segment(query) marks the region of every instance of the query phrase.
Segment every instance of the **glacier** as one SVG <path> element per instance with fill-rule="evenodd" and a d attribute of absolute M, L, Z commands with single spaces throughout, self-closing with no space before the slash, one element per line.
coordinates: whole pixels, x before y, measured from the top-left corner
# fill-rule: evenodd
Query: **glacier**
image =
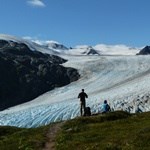
<path fill-rule="evenodd" d="M 112 109 L 113 110 L 122 110 L 127 111 L 131 113 L 140 112 L 150 111 L 150 56 L 131 55 L 123 56 L 125 55 L 117 56 L 113 55 L 109 56 L 105 55 L 101 56 L 93 56 L 71 55 L 67 55 L 63 54 L 61 56 L 69 61 L 63 64 L 63 65 L 67 67 L 72 67 L 77 69 L 82 77 L 77 81 L 73 82 L 66 86 L 57 88 L 42 95 L 29 102 L 10 108 L 0 112 L 0 125 L 5 125 L 30 128 L 35 127 L 50 124 L 48 123 L 72 119 L 76 117 L 80 116 L 79 107 L 80 107 L 79 100 L 77 97 L 79 92 L 84 88 L 89 97 L 86 100 L 87 106 L 91 107 L 92 114 L 101 112 L 101 105 L 106 98 Z"/>
<path fill-rule="evenodd" d="M 87 106 L 91 107 L 92 113 L 101 113 L 101 105 L 106 98 L 112 109 L 113 110 L 122 110 L 130 112 L 130 113 L 150 111 L 150 64 L 149 66 L 150 60 L 148 54 L 147 56 L 135 55 L 139 52 L 139 48 L 134 48 L 123 45 L 109 45 L 99 44 L 93 47 L 95 49 L 102 55 L 100 56 L 91 56 L 83 55 L 83 52 L 87 51 L 88 45 L 78 46 L 74 48 L 66 50 L 60 49 L 55 49 L 49 45 L 49 47 L 38 43 L 34 41 L 27 40 L 9 35 L 0 34 L 0 39 L 11 41 L 19 42 L 27 44 L 31 50 L 37 50 L 44 53 L 53 54 L 59 55 L 59 56 L 68 60 L 63 66 L 77 68 L 81 76 L 81 78 L 77 81 L 73 82 L 66 86 L 57 88 L 42 95 L 29 102 L 13 107 L 7 109 L 3 111 L 0 111 L 0 125 L 5 125 L 30 128 L 35 127 L 50 124 L 48 123 L 72 119 L 76 117 L 80 116 L 79 107 L 80 107 L 79 100 L 77 97 L 79 92 L 84 88 L 89 97 L 86 101 L 87 102 Z"/>

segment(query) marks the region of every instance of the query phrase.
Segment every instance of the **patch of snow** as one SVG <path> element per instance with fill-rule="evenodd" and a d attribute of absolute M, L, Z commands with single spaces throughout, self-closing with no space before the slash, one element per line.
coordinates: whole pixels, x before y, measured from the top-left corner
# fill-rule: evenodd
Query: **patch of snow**
<path fill-rule="evenodd" d="M 93 48 L 101 52 L 101 54 L 106 55 L 136 55 L 140 50 L 140 48 L 137 48 L 129 47 L 125 45 L 111 45 L 99 44 L 93 47 Z"/>

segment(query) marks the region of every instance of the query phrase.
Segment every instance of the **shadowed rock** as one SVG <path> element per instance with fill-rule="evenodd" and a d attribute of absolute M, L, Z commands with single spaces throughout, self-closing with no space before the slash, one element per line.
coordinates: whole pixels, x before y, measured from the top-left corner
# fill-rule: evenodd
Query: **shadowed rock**
<path fill-rule="evenodd" d="M 56 87 L 60 87 L 68 84 L 71 82 L 76 81 L 79 77 L 79 75 L 76 69 L 63 67 L 61 64 L 67 61 L 57 56 L 45 54 L 42 53 L 37 51 L 32 51 L 27 45 L 23 43 L 19 43 L 11 41 L 0 40 L 0 110 L 3 110 L 9 107 L 23 103 L 29 101 L 46 92 L 55 88 Z"/>
<path fill-rule="evenodd" d="M 150 55 L 150 46 L 147 46 L 143 48 L 137 55 Z"/>

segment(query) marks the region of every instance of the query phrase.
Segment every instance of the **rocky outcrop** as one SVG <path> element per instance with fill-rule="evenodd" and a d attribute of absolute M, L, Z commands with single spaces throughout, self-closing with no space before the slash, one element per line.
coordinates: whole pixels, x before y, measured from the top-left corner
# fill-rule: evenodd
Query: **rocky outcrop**
<path fill-rule="evenodd" d="M 54 89 L 56 87 L 58 87 L 66 85 L 73 81 L 77 80 L 79 77 L 78 71 L 72 68 L 66 68 L 59 64 L 61 64 L 67 61 L 57 56 L 45 54 L 42 53 L 37 51 L 31 51 L 27 44 L 14 42 L 12 41 L 0 40 L 0 110 L 3 110 L 9 107 L 23 103 L 31 100 L 42 94 L 47 91 Z"/>
<path fill-rule="evenodd" d="M 143 48 L 137 55 L 150 55 L 150 46 L 147 46 Z"/>
<path fill-rule="evenodd" d="M 81 54 L 90 55 L 100 55 L 95 49 L 90 46 L 89 46 L 86 51 Z"/>

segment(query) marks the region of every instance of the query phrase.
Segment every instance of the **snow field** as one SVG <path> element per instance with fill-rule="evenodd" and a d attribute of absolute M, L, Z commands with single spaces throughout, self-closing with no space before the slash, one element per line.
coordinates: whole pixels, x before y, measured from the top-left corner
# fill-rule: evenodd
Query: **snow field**
<path fill-rule="evenodd" d="M 58 121 L 71 119 L 76 117 L 80 115 L 79 110 L 79 99 L 77 99 L 78 93 L 84 88 L 89 97 L 86 101 L 87 102 L 87 106 L 91 107 L 92 114 L 93 113 L 101 112 L 101 105 L 106 98 L 112 109 L 115 110 L 124 110 L 132 113 L 139 112 L 150 111 L 150 64 L 149 66 L 150 61 L 149 56 L 76 56 L 62 55 L 62 57 L 69 60 L 63 66 L 77 68 L 82 77 L 77 81 L 73 82 L 68 85 L 63 87 L 57 88 L 38 97 L 32 101 L 8 109 L 0 112 L 0 125 L 7 125 L 23 127 L 35 127 Z"/>

